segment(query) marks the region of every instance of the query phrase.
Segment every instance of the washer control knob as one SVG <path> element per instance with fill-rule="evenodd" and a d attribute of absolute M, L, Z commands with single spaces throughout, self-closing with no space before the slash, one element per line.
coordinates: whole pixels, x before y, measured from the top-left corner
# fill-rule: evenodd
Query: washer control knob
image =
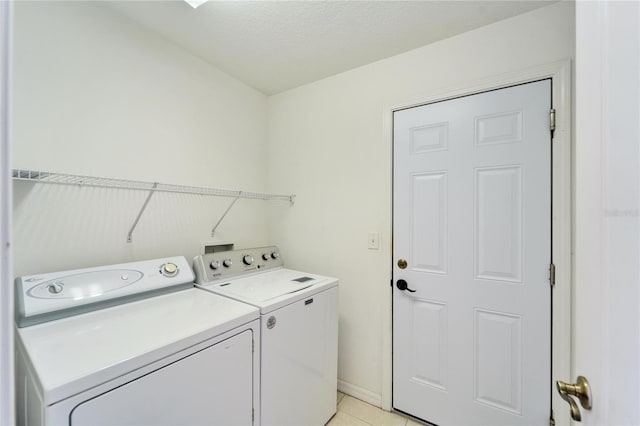
<path fill-rule="evenodd" d="M 163 265 L 161 269 L 161 273 L 166 276 L 171 277 L 177 275 L 178 271 L 178 266 L 173 263 L 167 263 Z"/>
<path fill-rule="evenodd" d="M 220 266 L 220 262 L 217 260 L 215 260 L 210 263 L 210 268 L 214 270 L 218 269 Z"/>
<path fill-rule="evenodd" d="M 50 284 L 47 286 L 47 290 L 52 294 L 58 294 L 63 291 L 63 286 L 61 283 L 57 282 Z"/>
<path fill-rule="evenodd" d="M 279 258 L 279 253 L 276 251 L 275 251 L 271 253 L 271 258 L 274 259 L 274 260 Z"/>
<path fill-rule="evenodd" d="M 254 258 L 250 255 L 244 255 L 243 258 L 243 263 L 246 265 L 250 265 L 254 262 Z"/>
<path fill-rule="evenodd" d="M 262 256 L 261 256 L 264 261 L 268 261 L 270 258 L 270 257 L 269 253 L 263 253 Z"/>
<path fill-rule="evenodd" d="M 228 258 L 228 259 L 223 260 L 222 264 L 223 264 L 224 267 L 228 268 L 233 264 L 232 260 Z"/>

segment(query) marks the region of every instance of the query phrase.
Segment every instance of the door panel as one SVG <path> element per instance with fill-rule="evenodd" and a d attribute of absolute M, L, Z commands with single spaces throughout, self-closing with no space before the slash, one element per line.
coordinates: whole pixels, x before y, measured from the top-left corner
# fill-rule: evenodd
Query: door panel
<path fill-rule="evenodd" d="M 522 247 L 521 242 L 522 225 L 521 196 L 521 166 L 508 166 L 479 169 L 475 170 L 474 236 L 475 246 L 475 278 L 520 283 L 521 279 Z"/>
<path fill-rule="evenodd" d="M 411 356 L 410 377 L 416 383 L 429 386 L 443 390 L 447 390 L 447 346 L 446 342 L 447 332 L 447 308 L 446 304 L 414 298 L 412 302 L 413 333 L 410 341 L 412 345 L 410 349 Z"/>
<path fill-rule="evenodd" d="M 550 288 L 548 280 L 551 240 L 551 144 L 549 126 L 551 82 L 547 80 L 404 110 L 394 113 L 394 280 L 404 279 L 412 291 L 394 288 L 393 344 L 394 348 L 393 407 L 435 424 L 541 424 L 547 422 L 550 412 Z M 396 266 L 399 259 L 407 259 L 406 270 Z"/>
<path fill-rule="evenodd" d="M 447 274 L 447 235 L 446 231 L 447 209 L 447 202 L 446 198 L 447 190 L 447 173 L 437 172 L 435 173 L 417 174 L 413 176 L 412 188 L 413 192 L 412 197 L 414 201 L 412 211 L 413 222 L 412 227 L 416 235 L 431 235 L 431 239 L 411 237 L 411 263 L 415 269 L 426 272 Z"/>
<path fill-rule="evenodd" d="M 474 400 L 492 407 L 500 408 L 518 415 L 522 415 L 522 317 L 503 313 L 475 309 L 474 352 L 475 363 L 474 368 L 474 381 L 475 389 Z"/>

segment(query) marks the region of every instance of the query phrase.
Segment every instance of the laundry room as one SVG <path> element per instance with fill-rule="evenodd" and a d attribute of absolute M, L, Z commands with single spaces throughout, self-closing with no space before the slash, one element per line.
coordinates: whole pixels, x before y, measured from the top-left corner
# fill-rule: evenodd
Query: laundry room
<path fill-rule="evenodd" d="M 360 401 L 387 411 L 392 410 L 392 269 L 394 265 L 393 112 L 424 103 L 425 99 L 486 87 L 486 82 L 556 63 L 572 80 L 575 51 L 575 4 L 571 1 L 497 2 L 463 2 L 468 27 L 441 21 L 440 36 L 417 45 L 418 35 L 405 34 L 415 45 L 398 48 L 374 28 L 352 22 L 353 34 L 339 26 L 349 27 L 347 19 L 385 22 L 383 6 L 393 3 L 431 3 L 438 14 L 438 2 L 229 2 L 212 0 L 195 9 L 181 2 L 19 1 L 13 4 L 12 65 L 11 168 L 25 173 L 12 182 L 12 277 L 177 256 L 193 259 L 225 248 L 242 249 L 276 247 L 286 268 L 338 279 L 337 391 L 355 400 L 355 412 L 343 414 L 338 424 L 354 424 Z M 378 58 L 370 45 L 361 54 L 331 53 L 332 30 L 349 37 L 371 37 L 390 54 Z M 55 185 L 29 178 L 29 172 L 70 176 L 74 184 Z M 270 26 L 281 45 L 243 46 Z M 315 44 L 302 45 L 293 38 L 307 27 L 313 29 Z M 374 422 L 410 425 L 412 421 L 398 415 Z M 220 31 L 205 32 L 204 19 L 214 15 Z M 208 53 L 206 36 L 228 36 Z M 116 181 L 118 185 L 83 184 L 93 177 Z M 291 7 L 291 25 L 269 23 L 269 18 L 284 20 Z M 253 52 L 252 67 L 247 67 L 239 53 Z M 291 61 L 273 67 L 279 54 Z M 315 12 L 326 21 L 312 24 Z M 157 185 L 142 190 L 137 183 Z M 172 190 L 154 191 L 165 184 Z M 298 51 L 302 59 L 289 59 Z M 264 253 L 256 251 L 251 261 Z"/>

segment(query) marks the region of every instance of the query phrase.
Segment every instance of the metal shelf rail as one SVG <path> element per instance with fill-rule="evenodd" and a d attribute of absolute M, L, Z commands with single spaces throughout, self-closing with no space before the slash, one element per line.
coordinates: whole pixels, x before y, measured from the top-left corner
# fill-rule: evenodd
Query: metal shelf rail
<path fill-rule="evenodd" d="M 132 235 L 153 194 L 159 192 L 190 194 L 206 196 L 229 197 L 233 199 L 226 210 L 211 230 L 212 238 L 217 228 L 239 198 L 268 200 L 287 201 L 293 206 L 295 199 L 295 194 L 287 195 L 252 192 L 205 187 L 165 184 L 157 182 L 151 182 L 99 177 L 68 174 L 20 169 L 12 169 L 12 180 L 44 183 L 122 189 L 141 190 L 149 192 L 127 236 L 127 241 L 132 243 Z"/>

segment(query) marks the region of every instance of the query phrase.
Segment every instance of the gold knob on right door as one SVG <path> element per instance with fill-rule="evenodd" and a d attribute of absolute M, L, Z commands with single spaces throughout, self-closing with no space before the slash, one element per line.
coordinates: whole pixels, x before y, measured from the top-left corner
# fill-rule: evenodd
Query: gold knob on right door
<path fill-rule="evenodd" d="M 407 261 L 404 259 L 399 259 L 397 263 L 398 267 L 401 269 L 405 269 L 407 266 Z"/>
<path fill-rule="evenodd" d="M 592 406 L 591 399 L 591 389 L 588 380 L 582 376 L 578 376 L 575 384 L 570 384 L 559 380 L 555 382 L 557 390 L 560 395 L 570 406 L 571 416 L 574 421 L 581 422 L 581 415 L 580 410 L 576 403 L 571 397 L 577 397 L 580 404 L 584 409 L 591 410 Z"/>

